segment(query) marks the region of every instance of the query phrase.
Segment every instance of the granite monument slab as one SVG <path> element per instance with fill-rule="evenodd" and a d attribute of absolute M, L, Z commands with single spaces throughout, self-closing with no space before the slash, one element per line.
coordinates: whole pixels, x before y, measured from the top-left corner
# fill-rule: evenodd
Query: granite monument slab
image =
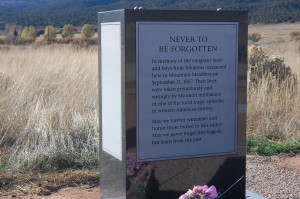
<path fill-rule="evenodd" d="M 98 13 L 100 92 L 100 174 L 101 199 L 117 198 L 140 199 L 175 199 L 196 185 L 215 185 L 222 199 L 245 198 L 246 142 L 247 67 L 247 13 L 231 11 L 195 11 L 155 10 L 117 10 Z"/>

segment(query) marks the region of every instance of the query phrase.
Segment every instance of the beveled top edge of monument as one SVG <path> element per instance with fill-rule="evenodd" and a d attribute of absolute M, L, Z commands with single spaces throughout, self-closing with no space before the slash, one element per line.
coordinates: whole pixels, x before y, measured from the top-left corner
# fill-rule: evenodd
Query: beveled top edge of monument
<path fill-rule="evenodd" d="M 162 21 L 166 20 L 171 21 L 229 21 L 238 21 L 247 23 L 248 19 L 248 11 L 228 11 L 206 10 L 173 10 L 143 9 L 139 10 L 129 9 L 121 9 L 119 10 L 114 10 L 102 12 L 98 12 L 98 16 L 122 16 L 126 18 L 128 17 L 132 19 L 136 19 L 144 21 L 154 20 L 155 21 Z"/>
<path fill-rule="evenodd" d="M 106 13 L 119 12 L 123 12 L 127 9 L 119 9 L 115 10 L 102 11 L 96 12 L 99 13 Z"/>
<path fill-rule="evenodd" d="M 132 9 L 115 9 L 117 10 L 112 10 L 102 11 L 96 12 L 99 13 L 103 13 L 120 12 L 132 12 L 137 13 L 135 12 L 144 13 L 149 12 L 153 13 L 168 12 L 188 13 L 212 13 L 216 12 L 221 13 L 241 13 L 246 14 L 249 12 L 247 11 L 226 10 L 222 10 L 220 11 L 214 10 L 180 10 L 162 9 L 142 9 L 138 10 Z"/>

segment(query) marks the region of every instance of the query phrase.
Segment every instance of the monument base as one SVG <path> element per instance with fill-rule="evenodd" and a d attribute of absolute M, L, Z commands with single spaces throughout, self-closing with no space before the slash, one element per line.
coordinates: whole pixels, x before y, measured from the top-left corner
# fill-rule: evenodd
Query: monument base
<path fill-rule="evenodd" d="M 255 193 L 248 190 L 246 190 L 246 198 L 249 199 L 267 199 Z"/>

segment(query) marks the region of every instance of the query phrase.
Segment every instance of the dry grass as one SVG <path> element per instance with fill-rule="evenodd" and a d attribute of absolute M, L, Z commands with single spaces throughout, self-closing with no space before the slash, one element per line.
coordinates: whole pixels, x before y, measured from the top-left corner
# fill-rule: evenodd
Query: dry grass
<path fill-rule="evenodd" d="M 284 139 L 288 140 L 300 138 L 300 90 L 299 86 L 300 76 L 300 58 L 299 43 L 290 40 L 290 33 L 299 30 L 299 24 L 280 24 L 278 25 L 266 25 L 250 26 L 250 30 L 260 32 L 262 33 L 262 40 L 252 45 L 261 46 L 269 57 L 281 57 L 284 61 L 285 65 L 291 68 L 291 73 L 296 75 L 298 81 L 298 85 L 292 84 L 290 83 L 295 81 L 289 78 L 280 83 L 271 76 L 265 76 L 257 86 L 248 86 L 248 105 L 247 128 L 248 134 L 254 134 L 270 138 L 275 140 L 280 139 Z"/>
<path fill-rule="evenodd" d="M 251 45 L 261 46 L 269 55 L 278 55 L 281 57 L 283 57 L 287 66 L 290 66 L 293 71 L 293 73 L 297 74 L 300 79 L 300 55 L 299 57 L 300 49 L 300 43 L 295 41 L 291 40 L 291 35 L 294 35 L 295 33 L 300 31 L 300 22 L 297 23 L 273 24 L 264 25 L 258 24 L 253 25 L 249 25 L 249 32 L 256 32 L 260 33 L 262 38 L 259 42 L 253 43 L 248 43 Z"/>
<path fill-rule="evenodd" d="M 290 40 L 292 41 L 296 41 L 294 42 L 300 41 L 300 32 L 294 32 L 296 31 L 290 33 Z"/>
<path fill-rule="evenodd" d="M 54 160 L 57 164 L 68 164 L 61 161 L 68 157 L 75 157 L 79 159 L 89 157 L 98 157 L 99 144 L 98 127 L 98 115 L 97 111 L 98 99 L 97 48 L 77 50 L 69 46 L 52 46 L 40 47 L 36 49 L 29 47 L 13 47 L 7 51 L 1 51 L 0 57 L 0 148 L 3 154 L 0 157 L 1 162 L 0 166 L 10 169 L 17 170 L 23 169 L 38 170 L 37 163 L 42 167 L 50 163 Z"/>
<path fill-rule="evenodd" d="M 263 77 L 257 86 L 249 86 L 248 93 L 248 110 L 247 121 L 248 133 L 268 137 L 277 141 L 277 140 L 300 139 L 300 97 L 298 92 L 292 89 L 290 82 L 286 80 L 280 83 L 277 80 L 270 76 L 265 76 L 267 77 Z"/>
<path fill-rule="evenodd" d="M 254 33 L 249 33 L 248 36 L 248 40 L 255 42 L 259 42 L 257 41 L 261 40 L 261 34 L 257 32 L 252 32 Z"/>
<path fill-rule="evenodd" d="M 7 175 L 0 175 L 0 182 L 7 182 L 15 180 L 22 179 L 23 171 L 30 172 L 51 170 L 51 166 L 57 169 L 72 167 L 77 169 L 79 165 L 89 164 L 99 155 L 98 114 L 97 108 L 98 102 L 98 90 L 97 51 L 96 47 L 86 48 L 75 47 L 68 45 L 59 45 L 43 46 L 36 45 L 34 49 L 30 46 L 6 47 L 0 48 L 0 171 L 6 169 Z M 274 77 L 265 76 L 256 86 L 248 86 L 248 115 L 247 122 L 249 134 L 264 135 L 279 139 L 289 139 L 300 138 L 300 91 L 291 86 L 288 79 L 279 83 Z M 270 28 L 264 28 L 261 34 L 263 38 L 254 44 L 261 45 L 268 55 L 279 55 L 284 58 L 285 64 L 291 67 L 292 74 L 297 74 L 299 83 L 300 77 L 300 58 L 297 44 L 289 40 L 289 33 L 293 31 L 284 29 L 284 34 L 278 33 L 276 37 Z M 68 180 L 59 175 L 58 179 L 54 180 L 61 183 Z M 261 32 L 260 26 L 258 30 L 253 28 L 252 32 Z M 26 177 L 24 181 L 37 182 L 33 179 L 29 180 Z M 14 175 L 16 170 L 19 174 L 19 179 Z M 81 174 L 74 174 L 84 178 Z M 18 186 L 24 186 L 20 182 Z"/>
<path fill-rule="evenodd" d="M 16 175 L 12 173 L 6 173 L 0 174 L 0 196 L 8 194 L 12 194 L 12 190 L 18 190 L 22 192 L 27 195 L 27 194 L 36 195 L 48 195 L 57 190 L 66 187 L 77 187 L 86 188 L 91 187 L 98 186 L 99 178 L 99 170 L 68 170 L 70 171 L 59 172 L 59 173 L 55 172 L 43 174 L 29 173 L 20 174 Z"/>
<path fill-rule="evenodd" d="M 289 39 L 287 39 L 279 45 L 274 45 L 276 44 L 270 45 L 263 45 L 263 47 L 268 54 L 270 55 L 274 55 L 278 56 L 283 57 L 286 64 L 286 65 L 291 67 L 291 69 L 295 75 L 296 74 L 300 79 L 300 44 L 299 42 L 289 41 Z"/>

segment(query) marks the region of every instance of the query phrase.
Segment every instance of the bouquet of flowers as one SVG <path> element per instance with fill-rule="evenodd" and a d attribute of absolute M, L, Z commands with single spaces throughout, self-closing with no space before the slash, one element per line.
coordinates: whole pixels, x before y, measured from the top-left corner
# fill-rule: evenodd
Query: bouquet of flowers
<path fill-rule="evenodd" d="M 190 188 L 185 194 L 181 195 L 179 199 L 216 199 L 218 196 L 218 194 L 215 186 L 208 187 L 207 185 L 203 186 L 199 186 L 195 186 L 194 187 L 191 191 Z"/>
<path fill-rule="evenodd" d="M 145 163 L 140 163 L 136 161 L 136 157 L 135 154 L 131 153 L 127 153 L 126 158 L 126 165 L 127 187 L 128 195 L 132 198 L 137 198 L 141 199 L 145 198 L 146 190 L 149 179 L 152 174 L 152 169 L 151 164 Z"/>
<path fill-rule="evenodd" d="M 146 185 L 147 184 L 151 174 L 152 170 L 151 165 L 147 163 L 140 163 L 136 161 L 136 158 L 134 154 L 130 153 L 126 155 L 126 171 L 127 177 L 131 179 L 131 178 L 138 177 L 142 184 Z"/>

